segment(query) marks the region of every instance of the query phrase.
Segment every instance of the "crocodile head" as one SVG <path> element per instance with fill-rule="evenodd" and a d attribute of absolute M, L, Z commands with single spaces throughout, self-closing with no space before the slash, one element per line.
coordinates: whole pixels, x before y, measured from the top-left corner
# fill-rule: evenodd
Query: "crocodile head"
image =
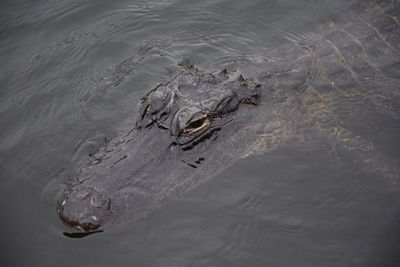
<path fill-rule="evenodd" d="M 77 176 L 68 183 L 62 198 L 58 201 L 58 213 L 63 222 L 79 232 L 92 232 L 135 219 L 143 217 L 170 198 L 188 190 L 227 167 L 236 159 L 240 157 L 240 141 L 238 137 L 240 130 L 251 125 L 251 114 L 239 111 L 244 109 L 251 110 L 260 102 L 259 84 L 253 80 L 246 79 L 236 71 L 229 74 L 226 70 L 216 73 L 207 73 L 190 66 L 166 84 L 160 84 L 141 99 L 138 110 L 138 116 L 134 129 L 125 135 L 112 141 L 97 153 L 88 161 L 84 163 Z"/>

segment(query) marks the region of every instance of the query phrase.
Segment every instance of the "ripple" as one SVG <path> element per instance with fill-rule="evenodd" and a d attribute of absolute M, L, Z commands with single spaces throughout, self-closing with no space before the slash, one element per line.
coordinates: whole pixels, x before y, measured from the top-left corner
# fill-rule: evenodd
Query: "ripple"
<path fill-rule="evenodd" d="M 151 1 L 42 1 L 18 1 L 11 6 L 1 3 L 0 33 L 1 53 L 4 62 L 0 78 L 3 86 L 0 95 L 0 155 L 3 195 L 8 210 L 21 214 L 13 220 L 26 223 L 26 229 L 45 230 L 11 237 L 17 244 L 26 244 L 39 263 L 70 262 L 78 258 L 80 264 L 92 261 L 87 256 L 95 248 L 103 265 L 134 262 L 146 266 L 267 266 L 318 265 L 322 262 L 346 265 L 359 255 L 370 255 L 377 241 L 388 239 L 381 230 L 394 219 L 397 191 L 381 174 L 354 165 L 352 160 L 363 160 L 365 156 L 345 150 L 344 145 L 334 138 L 321 137 L 328 132 L 303 129 L 308 134 L 300 143 L 257 156 L 251 156 L 239 162 L 199 188 L 144 219 L 78 244 L 55 238 L 57 219 L 53 206 L 64 181 L 78 170 L 80 162 L 104 144 L 105 139 L 116 136 L 135 119 L 135 106 L 141 96 L 160 82 L 168 81 L 178 69 L 177 62 L 187 57 L 202 68 L 216 70 L 226 67 L 240 70 L 247 77 L 255 77 L 277 59 L 286 56 L 275 52 L 277 47 L 294 43 L 305 48 L 314 43 L 323 50 L 327 44 L 320 41 L 318 36 L 309 32 L 324 30 L 319 27 L 347 6 L 346 1 L 265 1 L 261 0 L 243 1 L 212 0 L 196 1 L 173 0 Z M 388 140 L 384 152 L 395 145 L 398 124 L 394 123 L 400 116 L 394 112 L 399 97 L 391 97 L 399 90 L 394 77 L 383 85 L 381 81 L 373 80 L 369 86 L 379 88 L 363 99 L 343 99 L 336 111 L 334 105 L 313 107 L 320 112 L 337 112 L 329 118 L 329 123 L 342 123 L 341 134 L 357 132 L 343 122 L 368 118 L 372 122 L 369 138 L 353 140 L 352 146 L 365 146 L 371 140 Z M 36 210 L 43 198 L 52 207 L 47 216 L 55 219 L 50 226 L 36 227 L 48 219 Z M 315 61 L 311 81 L 316 84 L 325 82 L 321 65 Z M 34 204 L 25 200 L 35 197 L 48 181 L 52 181 L 43 192 L 42 198 Z M 370 104 L 376 106 L 376 113 L 366 106 Z M 10 224 L 18 234 L 23 229 Z M 70 257 L 77 251 L 81 257 Z M 397 151 L 389 158 L 396 160 Z M 17 192 L 29 195 L 25 199 Z M 110 242 L 116 245 L 110 250 Z M 110 258 L 109 253 L 118 255 Z"/>

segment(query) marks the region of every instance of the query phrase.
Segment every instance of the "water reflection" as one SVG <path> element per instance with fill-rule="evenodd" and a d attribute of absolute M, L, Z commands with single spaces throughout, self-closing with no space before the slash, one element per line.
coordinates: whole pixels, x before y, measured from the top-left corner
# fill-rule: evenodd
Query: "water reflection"
<path fill-rule="evenodd" d="M 42 192 L 51 180 L 59 181 L 73 173 L 81 160 L 104 144 L 106 140 L 129 128 L 138 100 L 150 88 L 169 79 L 182 57 L 189 57 L 197 64 L 213 69 L 233 62 L 262 64 L 270 60 L 271 50 L 289 42 L 306 42 L 314 38 L 310 34 L 348 8 L 348 1 L 196 1 L 104 1 L 71 1 L 5 2 L 1 3 L 0 54 L 2 58 L 0 104 L 0 198 L 2 235 L 0 261 L 4 266 L 104 265 L 169 266 L 345 266 L 397 266 L 399 259 L 398 211 L 399 201 L 397 180 L 392 176 L 353 164 L 353 158 L 342 157 L 329 142 L 287 146 L 265 154 L 251 156 L 239 162 L 202 186 L 167 205 L 147 218 L 110 231 L 75 240 L 64 237 L 55 210 L 54 193 Z M 342 120 L 361 121 L 351 129 L 360 132 L 373 141 L 382 160 L 393 170 L 399 170 L 399 127 L 397 102 L 387 102 L 390 108 L 384 117 L 373 113 L 355 114 L 350 110 L 342 109 Z M 398 80 L 392 76 L 391 88 L 398 88 Z M 365 125 L 367 118 L 375 123 Z"/>

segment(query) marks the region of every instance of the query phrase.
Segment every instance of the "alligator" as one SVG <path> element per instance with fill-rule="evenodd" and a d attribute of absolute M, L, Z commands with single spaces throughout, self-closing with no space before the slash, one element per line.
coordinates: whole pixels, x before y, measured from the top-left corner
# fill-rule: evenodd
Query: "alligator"
<path fill-rule="evenodd" d="M 269 52 L 267 60 L 261 62 L 250 60 L 224 66 L 219 70 L 203 70 L 185 59 L 181 62 L 178 73 L 167 82 L 157 86 L 146 94 L 139 103 L 137 119 L 131 130 L 120 135 L 82 163 L 77 175 L 67 180 L 62 196 L 57 203 L 57 212 L 62 221 L 72 228 L 70 237 L 99 232 L 124 223 L 145 217 L 164 203 L 199 185 L 222 171 L 239 159 L 254 153 L 264 153 L 291 142 L 307 142 L 319 136 L 325 136 L 339 146 L 360 157 L 359 164 L 369 165 L 384 172 L 388 169 L 376 159 L 373 139 L 361 137 L 362 127 L 368 127 L 368 120 L 385 119 L 400 123 L 400 16 L 399 1 L 361 1 L 352 5 L 351 11 L 322 26 L 302 40 L 291 42 Z"/>

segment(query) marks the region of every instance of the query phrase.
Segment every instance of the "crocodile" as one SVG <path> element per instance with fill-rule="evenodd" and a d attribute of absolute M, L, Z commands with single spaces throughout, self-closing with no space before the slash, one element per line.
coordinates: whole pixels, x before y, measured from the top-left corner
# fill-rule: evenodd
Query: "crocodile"
<path fill-rule="evenodd" d="M 293 142 L 310 142 L 318 136 L 324 136 L 353 155 L 355 163 L 361 166 L 367 165 L 376 170 L 388 172 L 387 166 L 377 159 L 373 138 L 361 136 L 370 120 L 400 122 L 400 44 L 399 1 L 361 1 L 352 5 L 351 11 L 336 18 L 301 40 L 291 42 L 269 52 L 266 60 L 245 60 L 224 66 L 219 70 L 205 70 L 186 60 L 181 61 L 178 73 L 167 82 L 158 85 L 144 96 L 139 103 L 136 121 L 130 130 L 115 138 L 81 164 L 78 174 L 68 180 L 62 196 L 57 202 L 57 212 L 62 221 L 72 228 L 70 236 L 79 236 L 102 231 L 127 222 L 143 218 L 165 203 L 220 173 L 239 159 L 255 153 L 264 153 Z"/>

